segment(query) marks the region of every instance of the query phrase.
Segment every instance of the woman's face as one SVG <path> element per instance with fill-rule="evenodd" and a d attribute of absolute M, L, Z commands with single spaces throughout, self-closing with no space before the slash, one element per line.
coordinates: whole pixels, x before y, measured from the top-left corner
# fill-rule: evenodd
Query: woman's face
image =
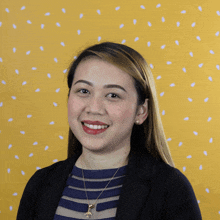
<path fill-rule="evenodd" d="M 117 67 L 107 62 L 97 58 L 91 58 L 80 62 L 75 72 L 74 78 L 71 89 L 68 101 L 68 121 L 72 131 L 84 148 L 91 151 L 103 153 L 117 150 L 117 149 L 125 147 L 130 149 L 130 139 L 133 125 L 136 119 L 137 101 L 138 96 L 135 88 L 133 78 L 128 74 Z M 86 124 L 90 124 L 93 122 L 98 121 L 109 126 L 107 129 L 95 129 L 96 127 L 89 128 L 81 123 L 84 121 L 91 121 Z"/>

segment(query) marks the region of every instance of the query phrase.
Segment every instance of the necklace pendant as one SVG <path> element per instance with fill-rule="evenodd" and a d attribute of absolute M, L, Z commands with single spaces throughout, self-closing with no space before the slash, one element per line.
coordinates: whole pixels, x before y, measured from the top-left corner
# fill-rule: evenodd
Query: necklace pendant
<path fill-rule="evenodd" d="M 95 207 L 92 203 L 91 205 L 88 205 L 88 211 L 83 215 L 87 215 L 85 216 L 88 217 L 92 216 L 92 212 L 91 214 L 90 210 Z"/>

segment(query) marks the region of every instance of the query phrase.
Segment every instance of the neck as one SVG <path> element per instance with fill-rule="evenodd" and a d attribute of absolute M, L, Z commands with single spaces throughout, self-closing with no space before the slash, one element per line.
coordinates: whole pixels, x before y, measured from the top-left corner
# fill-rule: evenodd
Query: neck
<path fill-rule="evenodd" d="M 124 166 L 128 164 L 128 156 L 130 151 L 130 147 L 129 149 L 121 149 L 117 151 L 106 154 L 96 154 L 93 152 L 83 149 L 83 151 L 77 161 L 77 166 L 84 169 L 94 170 L 107 169 L 112 169 Z"/>

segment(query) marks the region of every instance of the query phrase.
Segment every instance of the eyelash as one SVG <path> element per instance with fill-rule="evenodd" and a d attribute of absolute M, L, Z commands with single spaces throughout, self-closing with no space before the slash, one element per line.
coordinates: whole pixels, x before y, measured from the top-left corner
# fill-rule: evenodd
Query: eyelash
<path fill-rule="evenodd" d="M 86 94 L 85 93 L 81 93 L 80 91 L 84 90 L 89 91 L 86 89 L 80 89 L 76 92 L 79 92 L 82 94 Z M 117 96 L 116 98 L 120 98 L 120 96 L 114 93 L 110 93 L 108 94 L 113 94 Z"/>

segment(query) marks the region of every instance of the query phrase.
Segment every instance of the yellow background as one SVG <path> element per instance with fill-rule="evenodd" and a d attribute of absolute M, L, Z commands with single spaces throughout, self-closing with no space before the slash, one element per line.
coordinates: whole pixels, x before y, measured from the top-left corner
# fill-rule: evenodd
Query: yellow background
<path fill-rule="evenodd" d="M 160 107 L 160 111 L 167 139 L 176 167 L 186 175 L 193 187 L 204 219 L 220 219 L 220 152 L 219 148 L 220 138 L 219 131 L 220 117 L 219 113 L 220 101 L 220 0 L 214 0 L 161 0 L 155 1 L 137 0 L 133 1 L 125 0 L 64 0 L 60 1 L 50 0 L 1 0 L 0 11 L 0 34 L 1 38 L 0 63 L 0 193 L 0 219 L 15 219 L 19 202 L 26 184 L 35 171 L 67 157 L 68 128 L 67 109 L 67 97 L 68 89 L 66 81 L 67 68 L 79 51 L 92 44 L 105 41 L 112 41 L 125 44 L 132 47 L 141 53 L 150 65 L 155 79 Z"/>

